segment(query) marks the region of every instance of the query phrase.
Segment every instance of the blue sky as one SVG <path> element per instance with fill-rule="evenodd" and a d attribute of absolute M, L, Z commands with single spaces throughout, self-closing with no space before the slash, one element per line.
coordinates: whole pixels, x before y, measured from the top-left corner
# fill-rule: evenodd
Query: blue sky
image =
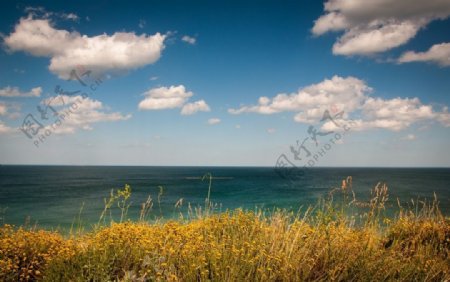
<path fill-rule="evenodd" d="M 273 166 L 283 153 L 291 165 L 338 166 L 450 166 L 450 116 L 448 112 L 450 83 L 450 3 L 441 0 L 419 1 L 377 0 L 372 2 L 335 0 L 330 2 L 308 1 L 149 1 L 145 4 L 131 1 L 15 2 L 1 3 L 0 31 L 2 44 L 0 54 L 0 163 L 13 164 L 140 165 L 242 165 Z M 71 69 L 81 75 L 90 70 L 90 76 L 81 76 L 88 86 L 98 77 L 102 81 L 94 91 L 70 78 Z M 335 116 L 334 122 L 321 119 L 326 110 Z M 42 118 L 37 106 L 47 110 L 47 119 Z M 71 106 L 76 107 L 71 114 L 60 118 Z M 316 131 L 317 145 L 313 140 L 310 127 Z M 68 93 L 55 93 L 56 85 Z M 333 144 L 336 134 L 343 137 Z M 306 138 L 304 150 L 299 145 Z"/>

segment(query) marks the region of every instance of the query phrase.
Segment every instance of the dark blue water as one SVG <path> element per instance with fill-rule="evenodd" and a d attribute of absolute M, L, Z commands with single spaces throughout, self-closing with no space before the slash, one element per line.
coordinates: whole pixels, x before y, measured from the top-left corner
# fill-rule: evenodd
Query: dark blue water
<path fill-rule="evenodd" d="M 208 189 L 208 181 L 202 181 L 201 177 L 209 172 L 214 176 L 211 192 L 211 201 L 221 204 L 223 210 L 241 207 L 251 209 L 256 207 L 269 208 L 279 207 L 297 210 L 301 206 L 313 205 L 332 188 L 340 186 L 341 180 L 348 176 L 353 176 L 353 188 L 359 198 L 363 200 L 369 197 L 371 188 L 380 181 L 388 184 L 392 206 L 396 202 L 396 198 L 406 201 L 419 198 L 432 198 L 434 191 L 438 196 L 443 214 L 450 215 L 450 168 L 318 168 L 310 169 L 294 180 L 283 178 L 271 168 L 227 167 L 139 167 L 99 166 L 0 166 L 0 206 L 2 222 L 19 225 L 29 222 L 47 228 L 61 227 L 66 228 L 70 226 L 79 213 L 81 206 L 84 205 L 81 215 L 83 222 L 89 225 L 98 221 L 104 205 L 103 199 L 109 196 L 110 189 L 122 188 L 127 183 L 132 187 L 132 205 L 129 211 L 129 216 L 134 219 L 138 216 L 141 204 L 150 194 L 155 202 L 151 216 L 159 216 L 161 212 L 166 218 L 172 216 L 176 213 L 174 206 L 179 199 L 183 198 L 183 210 L 187 210 L 187 202 L 194 206 L 204 204 Z M 161 211 L 156 200 L 160 190 L 159 185 L 164 188 L 161 199 Z"/>

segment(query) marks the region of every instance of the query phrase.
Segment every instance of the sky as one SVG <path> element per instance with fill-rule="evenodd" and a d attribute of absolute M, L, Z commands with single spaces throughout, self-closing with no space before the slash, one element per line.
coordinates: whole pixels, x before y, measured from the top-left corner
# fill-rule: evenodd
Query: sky
<path fill-rule="evenodd" d="M 0 6 L 0 164 L 9 164 L 204 166 L 261 166 L 426 167 L 450 167 L 450 112 L 450 0 L 348 0 L 306 1 L 144 1 L 3 1 Z"/>

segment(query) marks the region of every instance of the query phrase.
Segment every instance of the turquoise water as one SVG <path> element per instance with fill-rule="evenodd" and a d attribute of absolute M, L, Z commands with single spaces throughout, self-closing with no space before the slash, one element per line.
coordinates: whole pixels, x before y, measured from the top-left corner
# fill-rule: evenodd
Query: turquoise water
<path fill-rule="evenodd" d="M 380 181 L 388 183 L 390 194 L 390 202 L 393 206 L 397 197 L 404 201 L 420 198 L 432 198 L 435 191 L 438 196 L 441 208 L 445 215 L 450 215 L 450 168 L 317 168 L 309 169 L 293 180 L 280 177 L 273 168 L 251 167 L 130 167 L 108 166 L 0 166 L 0 205 L 2 221 L 10 224 L 21 225 L 27 222 L 47 228 L 69 227 L 77 216 L 82 205 L 84 204 L 81 216 L 84 223 L 88 225 L 97 222 L 104 205 L 103 198 L 108 197 L 111 188 L 120 188 L 129 183 L 132 188 L 131 206 L 129 212 L 130 218 L 135 218 L 139 215 L 140 205 L 150 195 L 156 200 L 159 190 L 159 186 L 163 186 L 164 190 L 161 200 L 161 212 L 166 217 L 174 216 L 175 211 L 174 204 L 183 197 L 183 210 L 189 202 L 194 206 L 204 204 L 208 189 L 208 181 L 201 181 L 201 177 L 210 172 L 214 178 L 212 183 L 211 200 L 222 205 L 222 210 L 240 207 L 251 209 L 256 207 L 271 208 L 277 207 L 297 210 L 301 206 L 314 204 L 333 187 L 340 186 L 341 180 L 348 176 L 352 176 L 354 189 L 359 199 L 367 199 L 371 188 Z M 160 212 L 157 202 L 153 208 L 153 216 L 159 216 Z"/>

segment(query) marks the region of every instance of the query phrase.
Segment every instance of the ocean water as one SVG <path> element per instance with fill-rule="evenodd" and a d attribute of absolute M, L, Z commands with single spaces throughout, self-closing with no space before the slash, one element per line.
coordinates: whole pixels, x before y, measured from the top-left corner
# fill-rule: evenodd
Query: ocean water
<path fill-rule="evenodd" d="M 405 202 L 433 197 L 433 193 L 437 194 L 442 212 L 446 215 L 450 215 L 450 168 L 317 168 L 309 169 L 296 178 L 284 178 L 272 168 L 264 167 L 147 167 L 93 166 L 14 166 L 2 165 L 0 169 L 0 224 L 7 223 L 16 225 L 35 224 L 44 228 L 69 228 L 74 220 L 79 214 L 83 224 L 88 226 L 97 222 L 104 206 L 104 198 L 108 197 L 111 189 L 121 188 L 126 184 L 131 185 L 132 193 L 129 217 L 137 219 L 141 205 L 150 194 L 155 202 L 150 217 L 162 216 L 169 218 L 179 213 L 174 206 L 179 199 L 183 198 L 182 211 L 186 211 L 188 202 L 193 206 L 203 205 L 208 191 L 208 181 L 201 181 L 202 176 L 209 172 L 213 177 L 211 191 L 211 201 L 220 204 L 221 211 L 241 207 L 247 209 L 262 208 L 271 209 L 279 207 L 294 210 L 316 204 L 319 198 L 324 196 L 334 187 L 339 187 L 342 180 L 348 176 L 353 177 L 353 187 L 358 199 L 367 200 L 371 189 L 379 182 L 386 182 L 389 188 L 390 199 L 389 206 L 396 206 L 398 198 Z M 160 208 L 156 201 L 161 186 L 163 190 Z"/>

